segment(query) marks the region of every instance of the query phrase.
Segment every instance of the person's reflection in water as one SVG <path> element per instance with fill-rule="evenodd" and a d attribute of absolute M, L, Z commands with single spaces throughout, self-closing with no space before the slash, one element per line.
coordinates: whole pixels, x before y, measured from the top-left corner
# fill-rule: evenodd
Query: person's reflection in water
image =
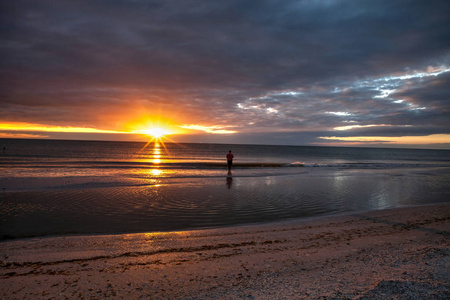
<path fill-rule="evenodd" d="M 226 180 L 226 184 L 229 190 L 230 189 L 231 189 L 233 178 L 231 176 L 227 176 Z"/>

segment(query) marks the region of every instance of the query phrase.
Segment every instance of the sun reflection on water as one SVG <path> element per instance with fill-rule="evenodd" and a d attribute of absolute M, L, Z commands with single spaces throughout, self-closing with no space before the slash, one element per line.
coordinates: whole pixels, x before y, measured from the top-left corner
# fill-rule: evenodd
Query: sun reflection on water
<path fill-rule="evenodd" d="M 170 158 L 169 152 L 166 146 L 160 137 L 159 139 L 151 139 L 140 151 L 138 155 L 135 160 L 138 162 L 143 163 L 143 168 L 136 169 L 135 173 L 147 179 L 166 177 L 175 172 L 175 171 L 166 169 L 166 164 L 170 164 L 172 161 Z"/>
<path fill-rule="evenodd" d="M 152 159 L 154 160 L 152 160 L 154 164 L 160 164 L 161 162 L 161 153 L 160 144 L 157 142 L 155 142 L 153 150 Z"/>
<path fill-rule="evenodd" d="M 164 172 L 163 170 L 157 169 L 153 169 L 149 171 L 151 175 L 155 176 L 159 176 L 163 174 Z"/>

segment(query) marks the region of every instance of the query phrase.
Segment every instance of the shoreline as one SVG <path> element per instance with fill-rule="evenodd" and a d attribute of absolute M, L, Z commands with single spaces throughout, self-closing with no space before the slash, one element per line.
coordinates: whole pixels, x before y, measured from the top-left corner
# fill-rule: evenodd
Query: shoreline
<path fill-rule="evenodd" d="M 437 203 L 407 205 L 396 207 L 392 207 L 381 209 L 364 209 L 356 211 L 335 212 L 312 216 L 304 217 L 295 217 L 277 220 L 264 221 L 260 221 L 223 225 L 219 226 L 201 227 L 197 227 L 169 230 L 171 229 L 164 230 L 144 231 L 146 230 L 136 231 L 112 232 L 108 233 L 103 232 L 83 233 L 52 234 L 20 237 L 12 237 L 0 238 L 0 245 L 4 242 L 11 242 L 32 240 L 36 239 L 71 238 L 83 238 L 107 236 L 111 237 L 127 235 L 154 234 L 169 234 L 175 232 L 179 233 L 186 232 L 190 233 L 197 232 L 220 231 L 231 231 L 234 229 L 242 229 L 249 228 L 250 230 L 254 227 L 263 228 L 268 228 L 292 225 L 295 226 L 299 226 L 303 224 L 317 222 L 339 218 L 347 217 L 380 211 L 400 210 L 404 209 L 444 205 L 450 205 L 450 203 L 435 202 Z"/>
<path fill-rule="evenodd" d="M 99 235 L 80 235 L 7 240 L 0 242 L 1 283 L 0 298 L 17 299 L 28 298 L 84 298 L 99 299 L 104 297 L 121 298 L 136 298 L 149 295 L 152 299 L 195 299 L 228 298 L 262 299 L 339 297 L 343 299 L 366 299 L 377 297 L 408 299 L 444 299 L 450 296 L 449 265 L 450 243 L 450 204 L 438 204 L 429 206 L 415 206 L 303 219 L 190 231 Z"/>

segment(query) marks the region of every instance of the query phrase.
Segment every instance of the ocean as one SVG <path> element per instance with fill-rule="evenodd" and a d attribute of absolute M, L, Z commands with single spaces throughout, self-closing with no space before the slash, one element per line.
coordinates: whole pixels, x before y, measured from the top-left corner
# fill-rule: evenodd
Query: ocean
<path fill-rule="evenodd" d="M 450 202 L 450 150 L 438 150 L 332 147 L 158 143 L 40 140 L 0 139 L 0 238 L 5 239 L 55 235 L 88 234 L 106 234 L 184 230 L 230 226 L 316 217 L 407 206 Z M 234 155 L 232 173 L 228 174 L 225 156 L 230 149 Z"/>

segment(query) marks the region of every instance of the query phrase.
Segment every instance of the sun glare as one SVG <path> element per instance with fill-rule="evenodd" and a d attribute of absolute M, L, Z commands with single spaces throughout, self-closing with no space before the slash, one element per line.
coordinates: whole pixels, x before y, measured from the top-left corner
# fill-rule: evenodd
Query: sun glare
<path fill-rule="evenodd" d="M 168 135 L 173 134 L 173 132 L 168 130 L 163 127 L 157 126 L 157 127 L 150 126 L 145 129 L 138 130 L 137 132 L 144 135 L 151 137 L 151 138 L 143 148 L 144 149 L 145 149 L 152 143 L 154 143 L 154 158 L 153 162 L 157 164 L 161 163 L 160 156 L 160 148 L 159 150 L 160 144 L 167 151 L 164 141 L 165 140 L 171 141 L 171 139 L 167 137 Z"/>
<path fill-rule="evenodd" d="M 144 133 L 154 138 L 158 139 L 170 133 L 168 131 L 161 128 L 152 128 L 150 129 L 143 130 Z"/>

